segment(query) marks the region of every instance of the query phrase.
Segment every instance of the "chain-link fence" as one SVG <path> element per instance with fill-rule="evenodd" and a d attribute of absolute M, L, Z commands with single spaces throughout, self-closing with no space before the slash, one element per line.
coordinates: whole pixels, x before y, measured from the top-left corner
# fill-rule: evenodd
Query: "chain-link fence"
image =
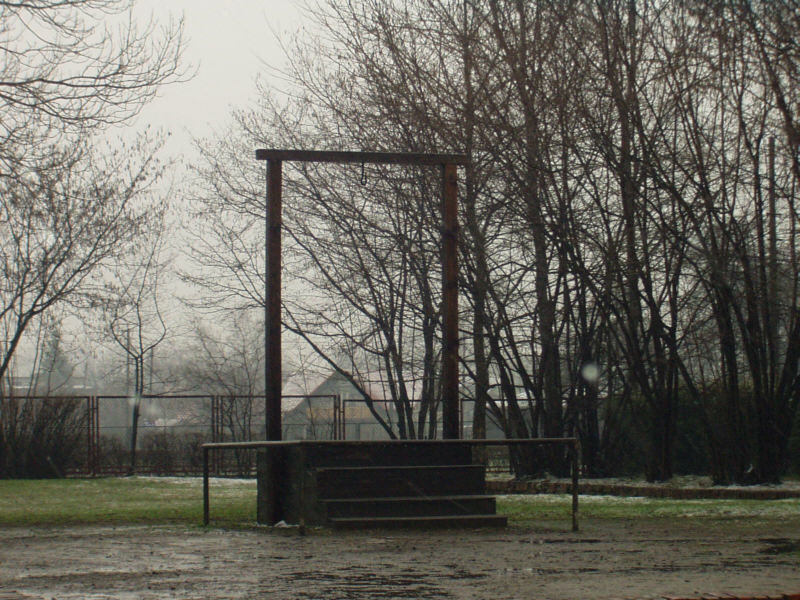
<path fill-rule="evenodd" d="M 174 395 L 133 398 L 125 396 L 22 397 L 0 399 L 0 477 L 57 477 L 69 474 L 100 475 L 136 473 L 157 474 L 199 474 L 202 469 L 202 444 L 208 442 L 234 442 L 265 439 L 265 397 L 261 396 Z M 374 440 L 389 439 L 388 427 L 398 438 L 398 412 L 390 402 L 375 403 L 370 407 L 363 400 L 343 399 L 335 395 L 286 396 L 282 397 L 282 433 L 285 440 Z M 211 467 L 213 473 L 221 475 L 251 476 L 255 468 L 255 451 L 243 449 L 232 453 L 219 453 Z M 441 419 L 437 412 L 419 402 L 411 402 L 403 418 L 418 424 L 425 419 L 424 438 L 441 438 Z M 506 471 L 508 463 L 507 448 L 497 447 L 486 458 L 491 471 Z M 461 433 L 464 440 L 472 437 L 472 402 L 462 401 Z M 487 438 L 504 437 L 496 419 L 487 413 Z"/>

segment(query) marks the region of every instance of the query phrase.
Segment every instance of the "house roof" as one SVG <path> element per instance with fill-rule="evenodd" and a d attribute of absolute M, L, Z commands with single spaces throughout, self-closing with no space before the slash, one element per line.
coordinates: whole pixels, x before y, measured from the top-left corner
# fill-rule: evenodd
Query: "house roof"
<path fill-rule="evenodd" d="M 392 400 L 388 378 L 382 370 L 356 374 L 355 378 L 358 383 L 374 401 L 388 402 Z M 345 399 L 361 399 L 361 394 L 345 375 L 335 371 L 329 374 L 327 378 L 314 389 L 311 394 L 328 394 L 337 393 Z M 404 381 L 410 399 L 419 399 L 422 394 L 422 379 Z"/>

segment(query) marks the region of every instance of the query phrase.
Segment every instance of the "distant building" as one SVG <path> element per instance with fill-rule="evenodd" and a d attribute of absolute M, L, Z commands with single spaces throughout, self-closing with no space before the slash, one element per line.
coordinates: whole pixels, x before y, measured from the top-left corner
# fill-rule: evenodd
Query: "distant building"
<path fill-rule="evenodd" d="M 361 440 L 389 439 L 389 435 L 379 423 L 358 390 L 347 377 L 338 372 L 332 372 L 307 396 L 292 408 L 283 414 L 283 439 L 336 439 Z M 381 386 L 365 384 L 374 399 L 372 408 L 388 423 L 395 423 L 397 419 L 392 403 L 385 399 Z"/>

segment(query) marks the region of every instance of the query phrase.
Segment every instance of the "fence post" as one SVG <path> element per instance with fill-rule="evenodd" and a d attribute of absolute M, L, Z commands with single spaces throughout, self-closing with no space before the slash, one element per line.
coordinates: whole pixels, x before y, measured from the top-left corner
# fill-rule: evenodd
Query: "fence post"
<path fill-rule="evenodd" d="M 89 475 L 93 475 L 92 457 L 93 445 L 93 423 L 92 398 L 87 396 L 87 459 L 86 470 Z"/>
<path fill-rule="evenodd" d="M 342 428 L 342 432 L 341 439 L 346 441 L 346 422 L 347 424 L 346 417 L 346 399 L 342 398 L 341 399 L 341 395 L 337 395 L 340 399 L 341 416 Z"/>
<path fill-rule="evenodd" d="M 211 443 L 223 442 L 222 409 L 222 397 L 217 395 L 210 396 L 211 404 Z M 218 453 L 213 455 L 213 463 L 212 468 L 215 474 L 219 475 L 223 467 L 221 463 L 221 457 Z"/>
<path fill-rule="evenodd" d="M 99 407 L 99 399 L 95 396 L 87 396 L 87 457 L 86 470 L 88 475 L 93 476 L 99 475 L 100 452 L 99 448 L 100 438 Z"/>
<path fill-rule="evenodd" d="M 203 523 L 205 527 L 209 524 L 209 448 L 204 446 L 203 449 Z"/>

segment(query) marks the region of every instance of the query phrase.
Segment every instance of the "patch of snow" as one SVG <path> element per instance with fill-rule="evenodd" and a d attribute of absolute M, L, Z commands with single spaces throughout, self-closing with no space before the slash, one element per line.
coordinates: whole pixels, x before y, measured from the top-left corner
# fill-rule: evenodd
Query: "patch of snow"
<path fill-rule="evenodd" d="M 172 484 L 195 485 L 202 485 L 202 476 L 187 476 L 183 477 L 177 476 L 162 476 L 138 475 L 133 478 L 144 481 L 155 481 L 164 482 Z M 210 477 L 209 480 L 210 485 L 217 486 L 229 486 L 256 485 L 256 478 L 238 478 Z"/>
<path fill-rule="evenodd" d="M 622 485 L 644 487 L 692 488 L 746 489 L 751 490 L 800 490 L 800 479 L 793 477 L 787 478 L 780 484 L 748 485 L 713 486 L 711 476 L 681 475 L 664 482 L 648 482 L 640 477 L 621 477 L 595 478 L 581 477 L 581 483 L 604 485 Z M 549 476 L 544 478 L 531 481 L 571 483 L 571 478 L 558 478 Z M 511 480 L 514 478 L 507 476 L 493 477 L 488 479 Z"/>
<path fill-rule="evenodd" d="M 731 517 L 735 518 L 782 517 L 800 517 L 800 502 L 795 498 L 772 500 L 688 499 L 678 499 L 597 495 L 579 495 L 579 505 L 602 505 L 607 507 L 636 504 L 653 505 L 648 508 L 652 516 L 667 516 L 681 518 Z M 543 504 L 564 505 L 571 502 L 571 494 L 509 494 L 501 496 L 507 501 L 518 504 Z"/>
<path fill-rule="evenodd" d="M 560 504 L 571 500 L 571 495 L 567 494 L 554 494 L 545 493 L 541 494 L 515 494 L 501 495 L 505 499 L 514 502 L 522 503 L 553 504 Z M 592 504 L 606 504 L 613 503 L 622 504 L 641 503 L 655 500 L 656 499 L 636 496 L 632 497 L 613 496 L 603 495 L 579 495 L 579 503 Z"/>

